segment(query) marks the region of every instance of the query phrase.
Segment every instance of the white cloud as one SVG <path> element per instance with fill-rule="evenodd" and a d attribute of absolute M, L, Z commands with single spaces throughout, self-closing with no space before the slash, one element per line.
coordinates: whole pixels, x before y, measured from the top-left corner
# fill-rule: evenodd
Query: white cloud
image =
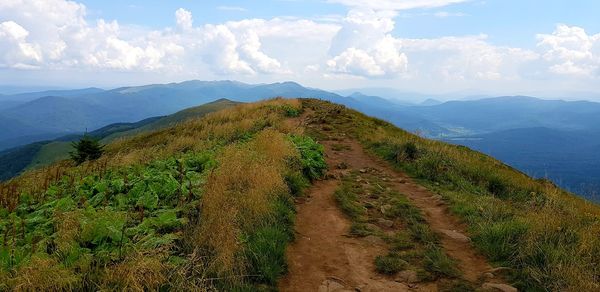
<path fill-rule="evenodd" d="M 445 6 L 453 4 L 465 2 L 470 0 L 328 0 L 328 2 L 333 3 L 337 3 L 352 7 L 365 8 L 376 10 L 383 10 L 394 11 L 411 9 L 420 8 L 432 8 Z"/>
<path fill-rule="evenodd" d="M 191 12 L 182 8 L 179 8 L 175 13 L 176 21 L 177 25 L 180 29 L 187 30 L 191 29 L 193 25 L 193 20 Z"/>
<path fill-rule="evenodd" d="M 223 11 L 232 11 L 243 12 L 247 11 L 247 9 L 242 7 L 236 6 L 218 6 L 217 9 Z"/>
<path fill-rule="evenodd" d="M 32 68 L 41 61 L 41 54 L 39 48 L 30 43 L 28 43 L 26 39 L 29 34 L 29 32 L 21 26 L 12 21 L 8 21 L 0 23 L 0 52 L 4 52 L 0 56 L 0 66 L 19 68 Z"/>
<path fill-rule="evenodd" d="M 394 21 L 385 14 L 371 10 L 352 10 L 344 20 L 341 28 L 333 39 L 329 52 L 332 58 L 326 62 L 329 72 L 369 77 L 384 77 L 391 78 L 405 71 L 407 66 L 407 57 L 400 50 L 400 45 L 390 34 L 394 27 Z"/>
<path fill-rule="evenodd" d="M 537 45 L 542 51 L 543 59 L 548 62 L 550 71 L 557 74 L 588 76 L 600 76 L 600 33 L 595 35 L 588 35 L 583 28 L 561 24 L 557 26 L 556 30 L 551 34 L 537 34 L 538 43 Z"/>
<path fill-rule="evenodd" d="M 510 80 L 519 78 L 521 67 L 531 61 L 535 60 L 539 57 L 535 52 L 518 48 L 500 47 L 489 44 L 485 35 L 478 36 L 454 37 L 446 37 L 434 39 L 401 39 L 400 41 L 413 66 L 409 72 L 413 78 L 425 78 L 429 76 L 443 80 L 496 80 L 503 79 Z"/>

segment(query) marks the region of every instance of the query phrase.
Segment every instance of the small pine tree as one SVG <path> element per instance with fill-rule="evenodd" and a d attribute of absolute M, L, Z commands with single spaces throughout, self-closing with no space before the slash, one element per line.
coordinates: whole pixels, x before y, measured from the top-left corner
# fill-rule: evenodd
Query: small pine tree
<path fill-rule="evenodd" d="M 100 144 L 98 140 L 90 136 L 86 133 L 80 140 L 72 143 L 72 147 L 76 150 L 70 153 L 71 159 L 78 164 L 80 164 L 86 161 L 91 161 L 96 160 L 101 157 L 104 151 L 104 146 Z"/>

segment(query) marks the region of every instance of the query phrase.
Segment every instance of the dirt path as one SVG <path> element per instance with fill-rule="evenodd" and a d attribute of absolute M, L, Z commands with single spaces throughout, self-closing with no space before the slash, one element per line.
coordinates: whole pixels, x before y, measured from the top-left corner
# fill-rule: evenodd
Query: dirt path
<path fill-rule="evenodd" d="M 347 236 L 350 222 L 340 210 L 334 198 L 333 194 L 340 182 L 336 178 L 322 181 L 318 181 L 308 192 L 308 199 L 299 204 L 296 220 L 297 239 L 288 249 L 288 259 L 289 269 L 288 274 L 280 283 L 279 287 L 280 291 L 355 291 L 356 287 L 362 291 L 410 291 L 408 286 L 383 277 L 375 272 L 373 261 L 376 256 L 381 254 L 387 249 L 382 241 L 375 240 L 371 241 Z M 332 151 L 330 146 L 326 144 L 327 161 L 331 169 L 342 161 L 351 160 L 351 157 L 343 157 L 338 153 Z"/>
<path fill-rule="evenodd" d="M 438 291 L 436 282 L 418 285 L 396 282 L 393 277 L 386 277 L 377 273 L 374 268 L 374 257 L 387 253 L 387 247 L 384 242 L 372 237 L 358 238 L 347 237 L 350 220 L 339 210 L 333 194 L 339 184 L 339 177 L 349 170 L 339 170 L 335 166 L 343 162 L 351 169 L 373 169 L 389 178 L 392 187 L 409 198 L 415 206 L 423 211 L 425 219 L 433 231 L 440 234 L 442 245 L 446 253 L 457 261 L 464 279 L 477 284 L 481 283 L 485 273 L 491 269 L 485 258 L 477 253 L 465 235 L 465 227 L 453 216 L 448 211 L 441 198 L 414 182 L 407 176 L 391 168 L 386 162 L 365 153 L 361 144 L 347 138 L 342 141 L 325 141 L 327 162 L 330 167 L 329 179 L 317 182 L 308 192 L 310 198 L 299 204 L 296 222 L 297 239 L 288 250 L 289 273 L 279 284 L 280 291 L 433 291 Z M 500 283 L 501 279 L 495 278 L 486 281 Z M 340 144 L 345 145 L 344 150 L 338 149 Z"/>

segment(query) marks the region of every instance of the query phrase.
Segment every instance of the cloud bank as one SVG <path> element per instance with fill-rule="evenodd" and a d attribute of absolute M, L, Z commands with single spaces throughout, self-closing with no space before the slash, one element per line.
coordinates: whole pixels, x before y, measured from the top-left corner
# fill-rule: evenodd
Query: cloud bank
<path fill-rule="evenodd" d="M 16 70 L 64 70 L 132 72 L 162 72 L 174 75 L 181 74 L 197 78 L 236 78 L 240 76 L 269 76 L 273 79 L 391 80 L 422 81 L 440 80 L 446 82 L 469 81 L 517 81 L 529 78 L 545 79 L 558 78 L 597 79 L 600 75 L 600 34 L 589 34 L 583 28 L 564 24 L 557 25 L 552 32 L 532 36 L 533 47 L 529 49 L 490 44 L 486 35 L 451 36 L 436 38 L 412 39 L 394 35 L 396 14 L 402 10 L 439 7 L 467 1 L 462 0 L 388 1 L 342 0 L 328 0 L 348 7 L 348 12 L 344 17 L 324 20 L 313 20 L 297 18 L 250 19 L 211 24 L 197 24 L 191 12 L 182 7 L 173 12 L 173 26 L 155 30 L 123 25 L 114 20 L 89 19 L 86 7 L 78 2 L 59 0 L 5 0 L 0 3 L 0 68 Z"/>

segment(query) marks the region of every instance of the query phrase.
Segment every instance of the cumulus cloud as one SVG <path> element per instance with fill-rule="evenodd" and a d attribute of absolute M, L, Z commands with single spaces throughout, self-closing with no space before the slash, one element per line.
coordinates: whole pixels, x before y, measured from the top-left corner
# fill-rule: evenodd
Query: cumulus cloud
<path fill-rule="evenodd" d="M 561 24 L 555 30 L 552 34 L 537 34 L 538 43 L 537 45 L 542 51 L 543 59 L 549 63 L 549 68 L 551 72 L 558 74 L 592 76 L 600 76 L 600 34 L 588 35 L 583 28 Z"/>
<path fill-rule="evenodd" d="M 18 24 L 12 21 L 8 21 L 0 23 L 0 52 L 4 52 L 0 56 L 0 66 L 18 68 L 34 68 L 41 60 L 41 53 L 39 47 L 27 42 L 28 31 Z"/>
<path fill-rule="evenodd" d="M 327 61 L 327 66 L 330 72 L 337 73 L 368 77 L 392 77 L 401 73 L 406 70 L 408 61 L 406 55 L 400 51 L 401 45 L 390 34 L 394 27 L 393 19 L 372 10 L 352 10 L 344 20 L 341 28 L 333 39 L 329 53 L 333 57 Z"/>
<path fill-rule="evenodd" d="M 72 1 L 56 0 L 39 1 L 33 0 L 5 0 L 0 3 L 0 19 L 8 19 L 0 24 L 0 67 L 11 68 L 94 69 L 128 71 L 195 71 L 204 64 L 215 74 L 282 74 L 290 72 L 280 61 L 263 51 L 263 38 L 294 39 L 305 39 L 309 42 L 317 40 L 323 42 L 321 35 L 332 35 L 332 24 L 320 24 L 307 20 L 294 20 L 274 19 L 270 21 L 260 20 L 246 20 L 221 24 L 194 26 L 192 12 L 181 8 L 174 12 L 176 29 L 165 28 L 160 30 L 133 29 L 121 26 L 117 21 L 97 20 L 95 24 L 89 23 L 86 18 L 87 14 L 85 6 Z"/>

